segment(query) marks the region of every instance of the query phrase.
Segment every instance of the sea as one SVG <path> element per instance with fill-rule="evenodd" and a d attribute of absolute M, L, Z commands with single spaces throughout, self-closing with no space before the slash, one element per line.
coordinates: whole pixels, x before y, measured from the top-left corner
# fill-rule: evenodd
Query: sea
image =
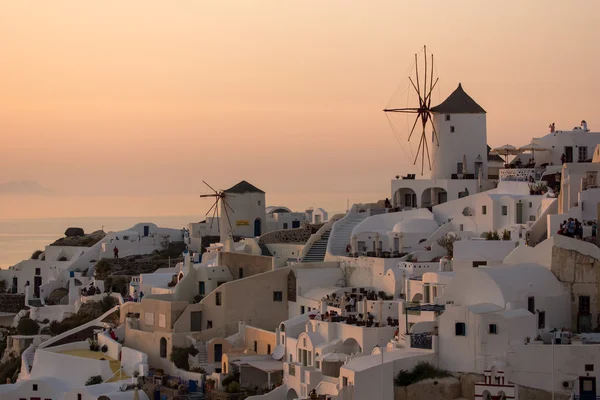
<path fill-rule="evenodd" d="M 45 246 L 64 236 L 65 230 L 70 227 L 80 227 L 87 233 L 102 229 L 106 232 L 124 230 L 143 222 L 150 222 L 162 227 L 177 228 L 187 227 L 189 222 L 200 222 L 199 216 L 183 215 L 181 216 L 158 216 L 124 217 L 49 218 L 31 219 L 11 219 L 0 220 L 0 269 L 5 269 L 25 259 L 29 259 L 36 250 L 43 250 Z"/>

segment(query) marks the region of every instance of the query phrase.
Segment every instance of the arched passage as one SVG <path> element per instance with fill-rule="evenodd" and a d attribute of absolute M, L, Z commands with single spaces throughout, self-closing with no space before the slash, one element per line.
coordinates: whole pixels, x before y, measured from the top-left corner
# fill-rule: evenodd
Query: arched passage
<path fill-rule="evenodd" d="M 162 358 L 166 358 L 167 356 L 167 342 L 165 338 L 163 336 L 160 340 L 160 357 Z"/>
<path fill-rule="evenodd" d="M 447 192 L 444 188 L 438 187 L 433 187 L 424 190 L 421 197 L 421 207 L 425 208 L 428 207 L 432 207 L 436 205 L 445 203 L 447 200 Z"/>
<path fill-rule="evenodd" d="M 396 191 L 394 195 L 393 202 L 393 206 L 401 209 L 410 208 L 414 208 L 418 207 L 417 196 L 414 190 L 410 188 L 401 188 Z"/>
<path fill-rule="evenodd" d="M 291 388 L 292 389 L 289 389 L 286 396 L 286 400 L 294 400 L 298 398 L 299 397 L 296 391 L 295 390 Z"/>
<path fill-rule="evenodd" d="M 353 338 L 347 338 L 343 343 L 341 348 L 341 352 L 347 354 L 354 354 L 361 353 L 362 351 L 361 347 L 357 341 Z"/>

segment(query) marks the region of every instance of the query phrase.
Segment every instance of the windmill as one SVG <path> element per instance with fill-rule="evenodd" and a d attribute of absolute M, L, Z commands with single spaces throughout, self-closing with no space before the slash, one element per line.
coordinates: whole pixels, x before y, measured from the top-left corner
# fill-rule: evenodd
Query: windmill
<path fill-rule="evenodd" d="M 212 231 L 212 225 L 216 217 L 220 222 L 219 215 L 219 205 L 223 210 L 228 223 L 231 236 L 234 232 L 229 215 L 228 208 L 232 213 L 236 213 L 232 208 L 227 202 L 226 198 L 235 196 L 227 194 L 223 191 L 218 191 L 204 181 L 202 182 L 211 189 L 215 193 L 199 195 L 202 198 L 215 198 L 214 202 L 207 212 L 206 214 L 207 216 L 212 212 L 212 217 L 210 225 L 209 232 Z M 216 227 L 219 233 L 219 226 Z"/>
<path fill-rule="evenodd" d="M 433 91 L 438 82 L 439 78 L 434 79 L 434 65 L 433 54 L 430 54 L 431 58 L 431 65 L 428 67 L 427 52 L 426 46 L 423 47 L 424 71 L 419 71 L 419 55 L 415 53 L 415 81 L 410 75 L 408 79 L 411 85 L 418 97 L 419 101 L 418 107 L 406 108 L 387 108 L 383 110 L 386 113 L 393 113 L 416 114 L 414 122 L 408 138 L 409 143 L 420 120 L 421 124 L 421 133 L 418 148 L 413 163 L 415 166 L 420 154 L 421 160 L 421 174 L 423 176 L 425 156 L 427 156 L 428 164 L 430 171 L 432 165 L 428 143 L 426 135 L 426 128 L 429 121 L 433 129 L 434 141 L 439 147 L 438 135 L 432 120 L 431 100 Z"/>

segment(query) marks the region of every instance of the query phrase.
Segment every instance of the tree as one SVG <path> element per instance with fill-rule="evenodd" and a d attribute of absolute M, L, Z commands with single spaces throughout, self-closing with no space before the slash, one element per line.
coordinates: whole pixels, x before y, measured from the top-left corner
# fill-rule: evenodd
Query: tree
<path fill-rule="evenodd" d="M 451 232 L 441 238 L 437 240 L 437 244 L 439 245 L 446 250 L 447 254 L 447 256 L 451 258 L 453 257 L 454 243 L 457 241 L 461 240 L 461 238 L 455 234 Z"/>
<path fill-rule="evenodd" d="M 40 327 L 37 321 L 33 320 L 29 318 L 23 318 L 19 320 L 17 327 L 17 331 L 19 335 L 24 335 L 28 336 L 33 335 L 38 335 Z"/>

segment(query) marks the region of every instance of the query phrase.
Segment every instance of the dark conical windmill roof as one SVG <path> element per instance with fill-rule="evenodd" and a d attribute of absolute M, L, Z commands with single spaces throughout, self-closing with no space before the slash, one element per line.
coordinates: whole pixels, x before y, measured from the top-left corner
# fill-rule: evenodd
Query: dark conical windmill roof
<path fill-rule="evenodd" d="M 226 193 L 266 193 L 253 185 L 244 180 L 224 191 Z"/>
<path fill-rule="evenodd" d="M 459 82 L 458 88 L 445 100 L 440 104 L 430 109 L 435 113 L 444 114 L 465 114 L 486 113 L 486 111 L 469 96 L 463 89 L 461 84 Z"/>

